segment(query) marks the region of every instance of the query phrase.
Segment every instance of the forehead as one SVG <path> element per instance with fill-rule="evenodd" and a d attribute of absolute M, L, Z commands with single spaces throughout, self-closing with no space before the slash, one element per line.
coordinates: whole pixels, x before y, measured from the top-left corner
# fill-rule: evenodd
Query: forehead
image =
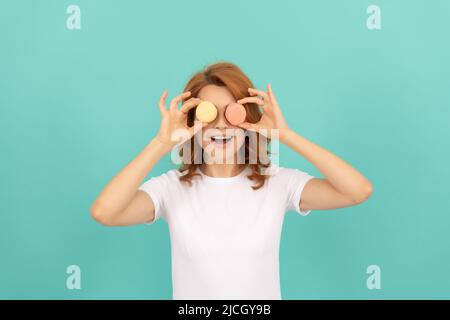
<path fill-rule="evenodd" d="M 207 85 L 201 89 L 198 95 L 198 99 L 210 101 L 218 107 L 226 106 L 232 102 L 236 102 L 234 98 L 230 91 L 225 86 Z"/>

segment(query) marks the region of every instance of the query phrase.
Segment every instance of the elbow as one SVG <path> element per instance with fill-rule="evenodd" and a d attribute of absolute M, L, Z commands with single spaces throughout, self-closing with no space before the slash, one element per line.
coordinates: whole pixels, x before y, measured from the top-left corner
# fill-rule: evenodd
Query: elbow
<path fill-rule="evenodd" d="M 94 203 L 90 209 L 90 213 L 92 218 L 97 222 L 105 226 L 112 226 L 114 225 L 111 221 L 108 214 L 101 206 L 96 203 Z"/>
<path fill-rule="evenodd" d="M 355 204 L 359 204 L 366 201 L 371 197 L 373 190 L 372 184 L 369 182 L 362 187 L 361 187 L 357 195 L 354 196 L 353 199 L 352 199 Z"/>

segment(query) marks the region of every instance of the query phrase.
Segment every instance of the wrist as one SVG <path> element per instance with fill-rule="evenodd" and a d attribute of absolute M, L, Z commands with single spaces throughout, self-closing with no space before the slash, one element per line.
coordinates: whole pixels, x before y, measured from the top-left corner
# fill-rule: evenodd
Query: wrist
<path fill-rule="evenodd" d="M 172 145 L 166 142 L 162 141 L 156 136 L 152 138 L 152 139 L 148 145 L 147 147 L 149 147 L 154 150 L 164 155 L 172 150 Z"/>
<path fill-rule="evenodd" d="M 292 129 L 288 128 L 284 128 L 286 129 L 280 129 L 279 132 L 279 141 L 283 143 L 286 143 L 292 135 L 292 134 L 296 134 L 295 133 Z"/>

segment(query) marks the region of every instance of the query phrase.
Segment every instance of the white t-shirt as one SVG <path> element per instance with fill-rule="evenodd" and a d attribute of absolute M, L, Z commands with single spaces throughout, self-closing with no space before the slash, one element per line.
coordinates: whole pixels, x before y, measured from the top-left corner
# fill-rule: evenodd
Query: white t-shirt
<path fill-rule="evenodd" d="M 155 218 L 150 224 L 162 217 L 168 224 L 171 242 L 173 299 L 281 299 L 279 276 L 279 246 L 284 215 L 286 211 L 294 210 L 302 215 L 307 215 L 310 211 L 300 212 L 299 203 L 304 186 L 314 177 L 303 171 L 271 165 L 275 170 L 260 189 L 254 190 L 250 187 L 255 183 L 245 176 L 252 170 L 248 167 L 236 176 L 223 178 L 208 176 L 198 169 L 202 177 L 194 176 L 191 187 L 178 179 L 181 174 L 176 168 L 142 183 L 139 189 L 151 196 L 155 206 Z"/>

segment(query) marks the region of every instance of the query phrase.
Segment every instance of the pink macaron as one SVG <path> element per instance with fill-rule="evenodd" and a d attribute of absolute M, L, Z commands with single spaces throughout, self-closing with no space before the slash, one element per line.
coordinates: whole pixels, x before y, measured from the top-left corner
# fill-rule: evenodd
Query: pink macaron
<path fill-rule="evenodd" d="M 236 103 L 232 103 L 227 106 L 227 107 L 225 111 L 225 116 L 228 122 L 233 125 L 238 125 L 244 122 L 246 117 L 246 112 L 245 108 L 242 104 Z"/>

